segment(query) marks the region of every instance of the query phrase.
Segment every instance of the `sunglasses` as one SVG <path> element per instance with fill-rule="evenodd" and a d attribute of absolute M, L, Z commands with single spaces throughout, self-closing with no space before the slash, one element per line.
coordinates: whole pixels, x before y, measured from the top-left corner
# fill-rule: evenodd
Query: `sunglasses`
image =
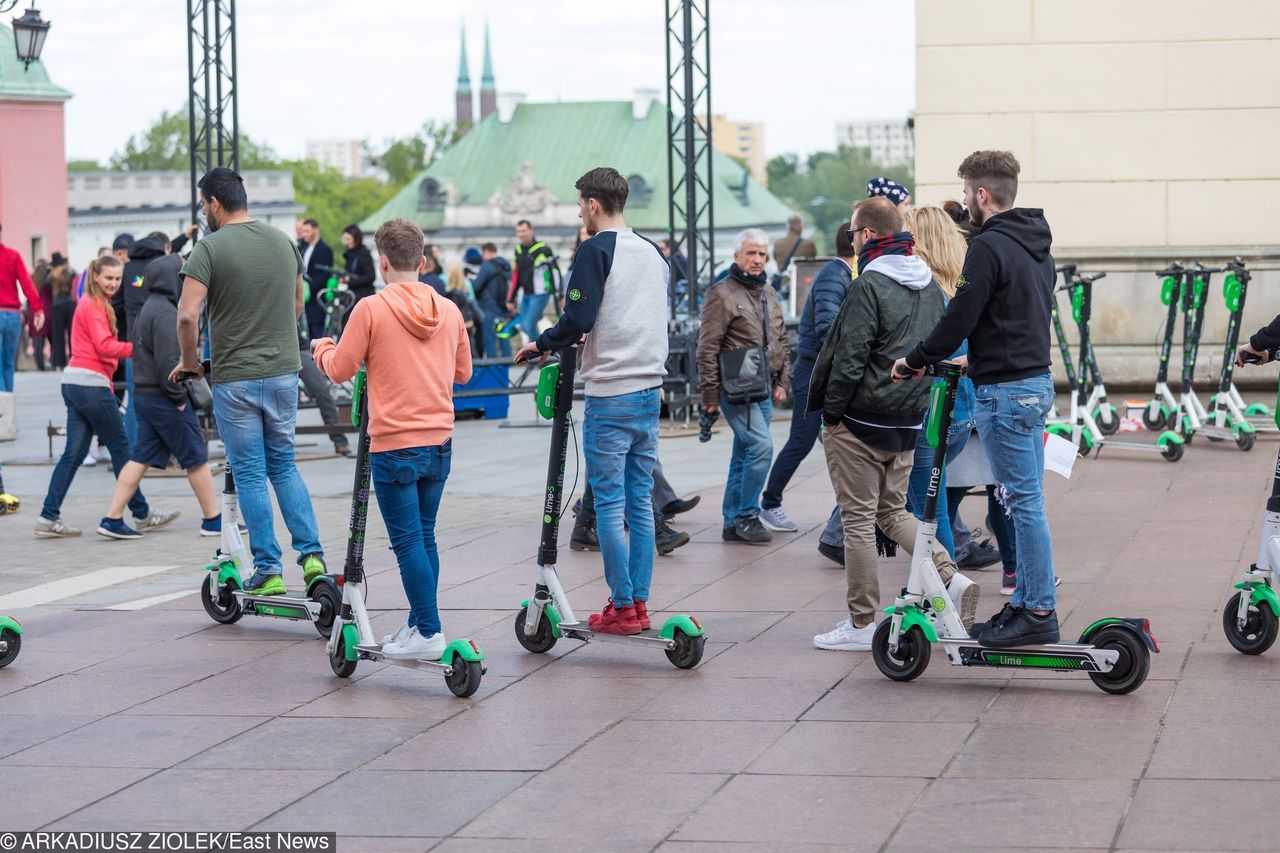
<path fill-rule="evenodd" d="M 847 239 L 852 243 L 855 239 L 855 235 L 863 231 L 872 230 L 869 226 L 865 226 L 858 228 L 851 228 L 846 230 Z"/>

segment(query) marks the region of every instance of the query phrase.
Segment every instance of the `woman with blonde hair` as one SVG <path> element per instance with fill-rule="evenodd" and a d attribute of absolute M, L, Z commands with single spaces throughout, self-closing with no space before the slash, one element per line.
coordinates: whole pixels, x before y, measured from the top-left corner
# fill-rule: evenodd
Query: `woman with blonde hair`
<path fill-rule="evenodd" d="M 78 537 L 82 531 L 64 524 L 60 516 L 61 505 L 96 433 L 109 449 L 113 468 L 117 476 L 129 459 L 130 449 L 122 417 L 113 392 L 112 378 L 119 360 L 132 356 L 132 344 L 117 339 L 116 317 L 110 299 L 121 287 L 123 271 L 121 262 L 112 255 L 91 262 L 88 272 L 85 297 L 77 304 L 72 324 L 72 356 L 62 375 L 61 391 L 67 410 L 66 444 L 52 476 L 41 514 L 35 526 L 35 536 L 42 538 Z M 177 512 L 153 512 L 139 489 L 128 502 L 139 530 L 148 531 L 168 525 L 178 516 Z"/>
<path fill-rule="evenodd" d="M 926 263 L 949 302 L 955 295 L 960 279 L 967 247 L 964 238 L 952 218 L 940 207 L 927 206 L 911 209 L 905 215 L 905 228 L 915 237 L 914 253 Z M 948 441 L 948 459 L 954 459 L 960 454 L 973 431 L 974 391 L 972 381 L 965 377 L 960 380 Z M 908 508 L 918 519 L 921 515 L 934 459 L 933 448 L 926 442 L 923 429 L 915 452 L 913 466 L 909 479 L 907 498 Z M 955 559 L 956 549 L 946 500 L 938 500 L 936 517 L 938 540 Z M 952 359 L 967 355 L 967 344 L 962 344 Z M 939 484 L 939 495 L 945 495 L 945 469 Z"/>

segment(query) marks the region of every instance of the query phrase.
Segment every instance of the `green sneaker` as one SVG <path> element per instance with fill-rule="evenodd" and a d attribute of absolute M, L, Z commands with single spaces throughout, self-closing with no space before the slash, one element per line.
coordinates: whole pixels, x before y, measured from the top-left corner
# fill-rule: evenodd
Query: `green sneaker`
<path fill-rule="evenodd" d="M 248 594 L 263 596 L 287 594 L 287 590 L 280 574 L 264 574 L 260 572 L 256 572 L 244 582 L 243 591 Z"/>
<path fill-rule="evenodd" d="M 327 573 L 327 567 L 322 556 L 318 554 L 312 554 L 304 556 L 302 564 L 303 568 L 304 584 L 309 587 L 313 580 Z"/>

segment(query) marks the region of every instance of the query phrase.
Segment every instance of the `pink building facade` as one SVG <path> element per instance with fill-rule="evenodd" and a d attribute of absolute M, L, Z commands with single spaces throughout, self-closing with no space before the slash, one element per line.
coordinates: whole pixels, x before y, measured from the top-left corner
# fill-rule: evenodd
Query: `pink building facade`
<path fill-rule="evenodd" d="M 0 25 L 0 224 L 4 228 L 0 240 L 21 253 L 30 268 L 38 257 L 48 258 L 54 250 L 66 254 L 68 246 L 67 178 L 63 105 L 71 97 L 70 93 L 52 84 L 42 64 L 38 62 L 25 69 L 13 50 L 13 35 L 8 27 Z"/>

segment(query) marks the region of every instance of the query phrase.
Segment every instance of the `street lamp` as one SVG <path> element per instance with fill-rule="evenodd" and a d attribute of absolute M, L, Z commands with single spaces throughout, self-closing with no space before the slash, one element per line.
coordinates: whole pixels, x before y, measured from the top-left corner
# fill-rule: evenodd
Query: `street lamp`
<path fill-rule="evenodd" d="M 11 23 L 13 29 L 17 56 L 24 64 L 24 71 L 34 61 L 39 60 L 47 34 L 51 24 L 40 17 L 39 10 L 32 5 L 21 17 L 13 19 Z M 0 14 L 12 10 L 19 0 L 0 0 Z"/>

